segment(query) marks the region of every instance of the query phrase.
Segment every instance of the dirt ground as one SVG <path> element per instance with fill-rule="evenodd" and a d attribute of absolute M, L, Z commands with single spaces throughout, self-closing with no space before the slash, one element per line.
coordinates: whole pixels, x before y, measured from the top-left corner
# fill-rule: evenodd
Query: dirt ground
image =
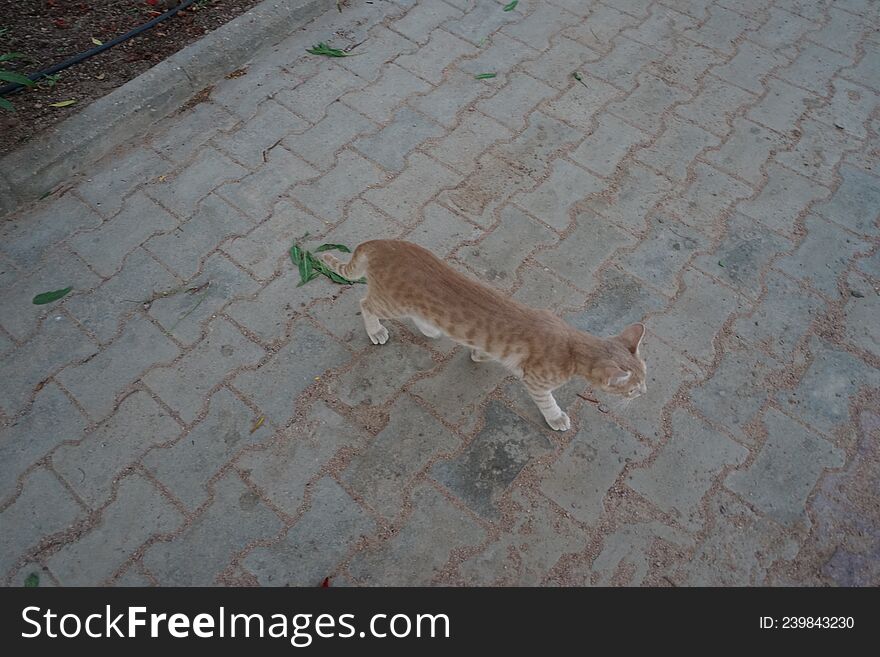
<path fill-rule="evenodd" d="M 0 154 L 8 153 L 33 136 L 62 120 L 135 77 L 177 51 L 257 4 L 261 0 L 199 0 L 184 11 L 136 37 L 59 73 L 57 80 L 45 80 L 35 87 L 6 97 L 15 105 L 15 112 L 0 111 Z M 106 42 L 144 23 L 177 4 L 177 0 L 90 0 L 85 2 L 62 0 L 0 0 L 0 53 L 22 53 L 26 57 L 6 64 L 6 68 L 23 74 L 39 71 L 95 46 L 94 40 Z M 60 108 L 50 104 L 75 99 L 75 104 Z"/>

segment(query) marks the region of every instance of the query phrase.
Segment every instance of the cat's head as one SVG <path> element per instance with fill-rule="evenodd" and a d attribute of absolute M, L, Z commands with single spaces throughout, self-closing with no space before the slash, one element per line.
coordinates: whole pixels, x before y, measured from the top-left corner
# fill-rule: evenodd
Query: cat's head
<path fill-rule="evenodd" d="M 590 373 L 587 377 L 596 388 L 631 399 L 635 398 L 646 392 L 646 365 L 639 352 L 639 348 L 645 333 L 645 326 L 640 323 L 635 323 L 624 329 L 620 334 L 603 340 L 602 347 L 595 356 L 590 368 Z"/>

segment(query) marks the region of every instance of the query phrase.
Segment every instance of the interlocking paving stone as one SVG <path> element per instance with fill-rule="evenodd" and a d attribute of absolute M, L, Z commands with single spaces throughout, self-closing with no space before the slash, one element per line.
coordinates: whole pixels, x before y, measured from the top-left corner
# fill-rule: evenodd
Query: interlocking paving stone
<path fill-rule="evenodd" d="M 399 176 L 382 188 L 370 189 L 364 193 L 364 198 L 403 224 L 409 225 L 415 222 L 421 206 L 444 188 L 451 188 L 461 180 L 461 176 L 452 172 L 421 153 L 414 153 L 408 159 L 407 166 Z"/>
<path fill-rule="evenodd" d="M 852 355 L 824 342 L 819 338 L 814 337 L 810 340 L 809 348 L 813 355 L 812 362 L 796 387 L 791 391 L 781 391 L 777 393 L 781 406 L 816 429 L 828 433 L 851 418 L 848 397 L 862 388 L 877 388 L 880 384 L 880 372 Z"/>
<path fill-rule="evenodd" d="M 508 205 L 501 210 L 501 223 L 478 244 L 468 245 L 459 250 L 457 257 L 476 271 L 482 281 L 504 288 L 510 288 L 515 282 L 515 272 L 525 257 L 539 245 L 550 245 L 558 239 L 550 230 L 536 222 L 516 207 Z"/>
<path fill-rule="evenodd" d="M 426 43 L 430 37 L 432 30 L 441 24 L 453 18 L 462 16 L 462 12 L 444 3 L 418 3 L 403 16 L 390 24 L 391 28 L 410 39 L 420 44 Z"/>
<path fill-rule="evenodd" d="M 692 269 L 687 269 L 682 276 L 684 290 L 677 300 L 666 310 L 650 319 L 649 329 L 671 344 L 682 353 L 698 360 L 710 361 L 715 351 L 713 343 L 715 337 L 730 314 L 740 309 L 745 301 L 734 292 L 722 286 L 706 276 Z M 689 320 L 682 320 L 686 315 Z"/>
<path fill-rule="evenodd" d="M 745 442 L 749 442 L 743 431 L 744 426 L 752 421 L 769 396 L 767 378 L 774 368 L 773 362 L 761 353 L 752 351 L 729 350 L 722 358 L 718 366 L 709 379 L 693 387 L 690 391 L 691 404 L 705 417 L 722 426 Z"/>
<path fill-rule="evenodd" d="M 301 133 L 310 127 L 307 121 L 298 117 L 278 103 L 271 100 L 261 105 L 255 116 L 245 123 L 243 127 L 230 134 L 215 137 L 212 142 L 230 155 L 238 162 L 251 169 L 258 168 L 263 161 L 263 153 L 291 133 Z"/>
<path fill-rule="evenodd" d="M 486 531 L 463 511 L 453 505 L 429 485 L 424 484 L 413 491 L 412 497 L 415 508 L 400 531 L 396 533 L 386 542 L 375 548 L 357 553 L 348 569 L 358 580 L 368 585 L 385 586 L 393 585 L 402 586 L 427 585 L 446 564 L 454 550 L 479 545 L 486 537 Z"/>
<path fill-rule="evenodd" d="M 477 109 L 513 129 L 517 130 L 523 128 L 525 124 L 525 117 L 543 100 L 557 94 L 556 90 L 541 81 L 530 76 L 519 73 L 513 73 L 508 76 L 508 84 L 501 89 L 491 97 L 477 103 Z"/>
<path fill-rule="evenodd" d="M 675 104 L 682 102 L 690 96 L 683 90 L 669 85 L 665 80 L 649 74 L 641 74 L 638 78 L 638 86 L 625 99 L 608 104 L 608 110 L 619 117 L 654 133 L 659 130 L 664 112 Z"/>
<path fill-rule="evenodd" d="M 543 250 L 535 256 L 538 262 L 550 268 L 582 289 L 590 289 L 590 280 L 602 263 L 614 253 L 617 248 L 627 245 L 632 238 L 594 213 L 579 213 L 576 219 L 576 229 L 552 248 Z"/>
<path fill-rule="evenodd" d="M 579 329 L 605 336 L 617 334 L 630 323 L 642 320 L 646 314 L 663 308 L 667 302 L 659 295 L 647 288 L 640 280 L 611 266 L 603 272 L 595 288 L 595 292 L 584 311 L 567 315 L 567 320 Z"/>
<path fill-rule="evenodd" d="M 672 213 L 683 222 L 700 230 L 709 235 L 716 234 L 715 225 L 720 216 L 736 201 L 751 196 L 752 192 L 747 185 L 712 167 L 700 163 L 695 166 L 695 178 L 687 188 L 664 203 L 662 208 Z"/>
<path fill-rule="evenodd" d="M 403 396 L 391 407 L 389 424 L 370 443 L 364 451 L 356 455 L 341 476 L 341 482 L 384 518 L 393 518 L 400 513 L 404 502 L 404 489 L 414 476 L 427 465 L 430 460 L 439 454 L 451 452 L 459 446 L 459 438 L 447 429 L 412 400 Z"/>
<path fill-rule="evenodd" d="M 509 373 L 498 364 L 491 362 L 476 363 L 472 361 L 467 350 L 459 349 L 448 364 L 440 368 L 428 377 L 420 379 L 409 386 L 409 391 L 424 400 L 428 406 L 436 410 L 443 419 L 454 425 L 461 426 L 464 431 L 470 431 L 479 419 L 478 407 Z M 459 386 L 455 382 L 467 380 L 469 385 Z"/>
<path fill-rule="evenodd" d="M 246 451 L 236 462 L 248 479 L 257 485 L 277 508 L 293 517 L 304 501 L 309 483 L 340 450 L 361 450 L 367 445 L 368 437 L 364 431 L 355 426 L 321 402 L 317 402 L 303 420 L 283 431 L 281 440 L 272 442 L 265 449 Z M 320 497 L 312 491 L 312 499 L 320 503 Z"/>
<path fill-rule="evenodd" d="M 65 441 L 79 439 L 87 424 L 86 420 L 60 388 L 55 383 L 49 383 L 38 392 L 32 406 L 27 413 L 20 417 L 0 431 L 0 503 L 4 503 L 14 494 L 18 476 L 50 451 Z"/>
<path fill-rule="evenodd" d="M 397 112 L 390 123 L 377 132 L 368 136 L 362 136 L 353 142 L 353 146 L 364 155 L 381 166 L 387 171 L 398 172 L 404 168 L 407 155 L 417 147 L 427 140 L 438 138 L 444 133 L 442 127 L 412 109 L 404 107 Z"/>
<path fill-rule="evenodd" d="M 583 77 L 588 81 L 586 85 L 577 83 L 557 99 L 545 101 L 542 106 L 543 111 L 554 118 L 565 121 L 586 133 L 592 130 L 596 115 L 606 103 L 616 97 L 620 97 L 624 93 L 609 84 L 595 78 Z"/>
<path fill-rule="evenodd" d="M 708 77 L 704 81 L 701 91 L 692 100 L 676 106 L 674 113 L 691 121 L 717 135 L 726 135 L 731 129 L 729 123 L 740 107 L 755 100 L 755 96 L 738 87 L 718 79 Z"/>
<path fill-rule="evenodd" d="M 749 454 L 745 448 L 680 409 L 672 412 L 672 437 L 660 450 L 657 456 L 650 466 L 633 470 L 626 479 L 628 485 L 667 512 L 689 529 L 697 529 L 702 523 L 699 512 L 700 502 L 725 466 L 741 464 Z M 674 483 L 674 476 L 682 475 L 688 483 L 687 487 Z"/>
<path fill-rule="evenodd" d="M 855 296 L 851 294 L 845 309 L 846 327 L 846 335 L 848 340 L 859 348 L 876 355 L 880 354 L 880 333 L 876 319 L 880 304 L 878 300 L 880 296 L 877 292 L 871 293 L 872 284 L 866 279 L 854 273 L 848 279 L 848 284 L 851 290 L 862 292 L 862 296 Z"/>
<path fill-rule="evenodd" d="M 451 459 L 438 461 L 431 469 L 431 476 L 462 498 L 469 507 L 488 520 L 496 518 L 501 514 L 497 505 L 515 479 L 531 460 L 551 451 L 552 445 L 543 433 L 534 431 L 529 424 L 497 401 L 493 401 L 486 407 L 483 427 L 462 453 Z"/>
<path fill-rule="evenodd" d="M 811 323 L 824 308 L 826 304 L 813 294 L 805 293 L 795 282 L 776 272 L 769 272 L 764 281 L 768 292 L 761 302 L 751 314 L 736 321 L 733 326 L 733 332 L 738 338 L 757 346 L 762 347 L 775 357 L 782 360 L 789 360 L 796 345 L 807 332 Z"/>
<path fill-rule="evenodd" d="M 569 126 L 541 112 L 533 112 L 528 119 L 528 127 L 510 142 L 499 145 L 493 151 L 521 171 L 539 179 L 548 167 L 555 154 L 569 146 L 581 141 L 582 134 Z"/>
<path fill-rule="evenodd" d="M 620 566 L 624 564 L 633 566 L 634 571 L 625 585 L 632 586 L 642 585 L 650 569 L 658 563 L 651 558 L 652 547 L 659 541 L 676 546 L 691 547 L 693 541 L 686 533 L 655 521 L 649 521 L 625 525 L 604 539 L 601 551 L 587 571 L 583 573 L 583 584 L 610 586 Z M 575 579 L 576 584 L 582 583 Z"/>
<path fill-rule="evenodd" d="M 274 207 L 293 186 L 300 182 L 319 176 L 319 171 L 283 147 L 279 146 L 267 152 L 265 164 L 257 171 L 240 179 L 223 184 L 215 192 L 253 220 L 259 222 L 271 215 Z"/>
<path fill-rule="evenodd" d="M 662 435 L 661 417 L 664 409 L 675 397 L 681 385 L 686 382 L 691 382 L 697 378 L 694 366 L 681 356 L 660 341 L 653 339 L 649 331 L 640 346 L 639 353 L 646 363 L 646 380 L 647 392 L 624 407 L 613 410 L 619 417 L 649 439 L 659 439 Z M 616 401 L 611 401 L 612 409 Z M 625 328 L 622 324 L 619 329 Z"/>
<path fill-rule="evenodd" d="M 597 117 L 597 127 L 569 156 L 576 162 L 595 172 L 605 176 L 610 176 L 614 173 L 620 162 L 630 149 L 638 144 L 648 141 L 650 137 L 645 133 L 611 114 L 603 113 Z"/>
<path fill-rule="evenodd" d="M 844 80 L 835 80 L 832 84 L 834 89 L 834 93 L 830 101 L 811 113 L 812 117 L 836 128 L 845 130 L 848 134 L 863 140 L 867 135 L 865 124 L 880 101 L 877 94 L 860 85 Z"/>
<path fill-rule="evenodd" d="M 584 204 L 617 224 L 638 232 L 644 231 L 647 215 L 660 201 L 669 194 L 671 185 L 665 177 L 638 163 L 626 163 L 621 165 L 620 178 L 616 184 L 608 185 L 600 195 L 593 195 Z"/>
<path fill-rule="evenodd" d="M 555 161 L 549 177 L 533 190 L 514 197 L 515 202 L 530 213 L 558 230 L 563 230 L 571 224 L 570 210 L 574 204 L 603 189 L 604 185 L 600 179 L 581 168 L 565 160 L 559 159 Z"/>
<path fill-rule="evenodd" d="M 603 513 L 604 507 L 603 501 L 609 489 L 629 462 L 640 460 L 648 455 L 648 449 L 629 432 L 610 422 L 606 417 L 590 413 L 585 407 L 581 412 L 581 428 L 555 462 L 545 468 L 542 474 L 540 487 L 543 493 L 578 520 L 589 525 L 595 524 Z"/>
<path fill-rule="evenodd" d="M 460 570 L 469 584 L 481 586 L 512 584 L 527 586 L 540 586 L 548 572 L 563 554 L 580 551 L 586 540 L 583 531 L 569 518 L 562 514 L 541 496 L 529 497 L 516 490 L 511 496 L 522 510 L 516 517 L 512 528 L 480 554 L 467 560 L 461 565 Z"/>
<path fill-rule="evenodd" d="M 98 209 L 101 214 L 108 217 L 119 211 L 126 196 L 139 185 L 169 171 L 172 167 L 154 151 L 145 147 L 135 147 L 117 158 L 110 157 L 104 158 L 88 176 L 85 182 L 77 187 L 77 193 L 86 201 Z"/>
<path fill-rule="evenodd" d="M 798 174 L 776 164 L 772 163 L 767 167 L 768 181 L 756 198 L 742 201 L 736 205 L 737 210 L 755 219 L 761 223 L 780 232 L 791 235 L 794 229 L 796 220 L 802 211 L 812 202 L 829 197 L 829 190 Z"/>
<path fill-rule="evenodd" d="M 377 81 L 361 90 L 346 94 L 341 100 L 350 107 L 378 122 L 382 122 L 388 119 L 396 106 L 409 96 L 427 92 L 432 88 L 430 84 L 401 67 L 392 63 L 385 68 L 381 77 Z M 328 110 L 329 117 L 332 110 Z"/>
<path fill-rule="evenodd" d="M 476 169 L 457 185 L 451 189 L 443 191 L 437 196 L 437 201 L 462 216 L 484 228 L 490 227 L 496 220 L 495 211 L 501 207 L 518 191 L 534 185 L 534 180 L 528 176 L 528 169 L 524 166 L 488 153 L 477 161 Z"/>
<path fill-rule="evenodd" d="M 288 201 L 283 201 L 274 207 L 272 215 L 265 221 L 245 235 L 233 237 L 222 246 L 223 251 L 258 278 L 264 280 L 271 278 L 280 269 L 285 271 L 289 268 L 290 260 L 286 257 L 291 246 L 306 233 L 316 234 L 322 232 L 325 228 L 322 222 L 301 210 Z"/>
<path fill-rule="evenodd" d="M 138 249 L 128 255 L 120 272 L 102 284 L 89 294 L 71 296 L 65 303 L 65 307 L 81 324 L 95 335 L 102 344 L 106 344 L 112 340 L 126 316 L 138 313 L 157 296 L 179 288 L 182 282 L 142 249 Z"/>
<path fill-rule="evenodd" d="M 178 173 L 156 183 L 148 188 L 149 195 L 183 218 L 188 217 L 196 203 L 224 182 L 239 180 L 249 174 L 248 170 L 238 164 L 214 148 L 207 146 L 201 150 L 193 161 Z"/>
<path fill-rule="evenodd" d="M 39 266 L 44 257 L 57 243 L 80 230 L 99 227 L 103 219 L 72 194 L 67 194 L 58 199 L 48 200 L 38 204 L 30 211 L 23 214 L 20 218 L 4 221 L 0 230 L 0 252 L 21 269 L 32 270 Z"/>
<path fill-rule="evenodd" d="M 143 382 L 188 423 L 193 421 L 201 408 L 202 402 L 212 389 L 237 368 L 256 365 L 267 354 L 264 350 L 246 338 L 227 321 L 218 318 L 209 325 L 205 338 L 173 365 L 154 368 L 143 377 Z"/>
<path fill-rule="evenodd" d="M 293 402 L 301 392 L 314 383 L 315 378 L 328 369 L 346 364 L 351 356 L 346 349 L 308 322 L 301 319 L 293 324 L 290 341 L 276 352 L 272 358 L 255 370 L 242 371 L 233 380 L 233 385 L 256 403 L 266 414 L 266 420 L 282 427 L 293 414 Z M 276 383 L 280 381 L 285 383 L 280 389 Z"/>
<path fill-rule="evenodd" d="M 767 430 L 767 439 L 754 462 L 746 470 L 733 472 L 725 479 L 725 485 L 773 519 L 783 524 L 808 523 L 805 510 L 807 499 L 825 468 L 839 467 L 844 464 L 844 453 L 826 440 L 804 428 L 772 407 L 762 418 Z"/>
<path fill-rule="evenodd" d="M 42 382 L 68 364 L 78 361 L 84 361 L 97 353 L 98 349 L 76 325 L 64 315 L 54 314 L 43 323 L 40 331 L 23 345 L 0 358 L 0 370 L 3 374 L 3 385 L 0 389 L 0 409 L 10 415 L 17 412 L 26 405 L 33 393 L 38 391 Z M 87 383 L 99 385 L 94 380 Z M 108 375 L 112 378 L 114 373 L 112 370 Z M 85 384 L 87 382 L 80 379 L 80 383 Z M 81 365 L 74 368 L 85 367 Z"/>
<path fill-rule="evenodd" d="M 453 128 L 458 122 L 460 113 L 472 107 L 479 98 L 489 94 L 493 91 L 493 87 L 475 79 L 470 75 L 456 70 L 451 72 L 435 89 L 428 93 L 410 100 L 410 104 L 421 112 L 447 128 Z"/>
<path fill-rule="evenodd" d="M 121 402 L 115 414 L 77 444 L 65 444 L 53 453 L 52 462 L 55 469 L 85 501 L 94 507 L 99 507 L 110 495 L 114 477 L 134 462 L 153 445 L 158 445 L 172 440 L 180 434 L 181 428 L 174 419 L 145 392 L 137 391 Z"/>
<path fill-rule="evenodd" d="M 203 324 L 212 317 L 223 307 L 237 298 L 251 296 L 259 289 L 259 285 L 249 276 L 221 254 L 215 254 L 208 258 L 201 274 L 171 294 L 156 299 L 150 306 L 149 313 L 168 333 L 187 345 L 191 345 L 198 341 L 205 330 Z"/>
<path fill-rule="evenodd" d="M 753 184 L 759 181 L 761 174 L 761 168 L 771 155 L 782 148 L 786 143 L 783 137 L 747 119 L 737 118 L 733 122 L 734 129 L 724 144 L 717 150 L 707 154 L 706 159 L 712 164 Z"/>
<path fill-rule="evenodd" d="M 282 143 L 286 147 L 318 169 L 325 170 L 331 167 L 335 162 L 337 151 L 341 150 L 359 134 L 376 131 L 376 124 L 342 103 L 334 103 L 328 108 L 326 116 L 319 122 L 304 132 L 288 136 Z"/>
<path fill-rule="evenodd" d="M 471 45 L 466 43 L 459 38 L 442 29 L 438 29 L 432 33 L 428 42 L 416 52 L 398 57 L 396 61 L 399 65 L 432 84 L 437 85 L 443 81 L 443 74 L 445 69 L 461 56 L 474 54 L 476 51 Z"/>
<path fill-rule="evenodd" d="M 303 83 L 279 90 L 274 96 L 274 99 L 303 118 L 313 123 L 318 122 L 326 113 L 329 106 L 347 92 L 362 88 L 366 85 L 367 81 L 343 69 L 329 63 L 323 69 Z"/>
<path fill-rule="evenodd" d="M 791 249 L 791 243 L 784 238 L 769 232 L 751 219 L 735 213 L 728 221 L 726 232 L 719 245 L 710 253 L 697 257 L 694 261 L 694 265 L 703 271 L 735 288 L 745 295 L 753 299 L 757 298 L 761 290 L 762 272 L 775 254 Z"/>
<path fill-rule="evenodd" d="M 181 513 L 149 482 L 140 476 L 134 475 L 121 480 L 115 499 L 103 512 L 100 522 L 80 539 L 65 546 L 48 560 L 48 566 L 64 586 L 86 586 L 105 581 L 148 539 L 155 534 L 173 531 L 183 520 Z M 132 514 L 132 508 L 139 510 Z"/>
<path fill-rule="evenodd" d="M 246 447 L 266 441 L 271 434 L 270 426 L 264 423 L 252 431 L 257 422 L 252 412 L 226 389 L 221 389 L 209 398 L 208 414 L 186 436 L 170 446 L 151 450 L 142 460 L 143 464 L 160 482 L 173 491 L 176 497 L 190 510 L 197 509 L 208 497 L 206 484 L 232 456 Z"/>
<path fill-rule="evenodd" d="M 422 347 L 399 341 L 393 341 L 380 349 L 371 350 L 358 361 L 354 368 L 339 378 L 331 387 L 331 393 L 341 401 L 351 406 L 364 405 L 382 405 L 399 390 L 404 383 L 413 377 L 432 368 L 434 364 L 429 352 Z"/>
<path fill-rule="evenodd" d="M 673 296 L 678 289 L 677 275 L 688 263 L 697 251 L 704 249 L 708 244 L 708 240 L 699 232 L 660 213 L 649 218 L 649 228 L 645 237 L 634 250 L 615 259 L 621 268 L 637 275 L 669 296 Z"/>
<path fill-rule="evenodd" d="M 694 586 L 719 586 L 746 585 L 757 586 L 765 583 L 767 572 L 777 560 L 792 559 L 798 551 L 798 543 L 775 522 L 756 513 L 737 497 L 722 490 L 711 502 L 708 513 L 714 521 L 713 530 L 700 540 L 692 558 L 682 565 L 680 579 Z"/>
<path fill-rule="evenodd" d="M 814 179 L 821 184 L 831 186 L 836 182 L 835 169 L 846 151 L 857 146 L 859 142 L 853 137 L 840 129 L 829 130 L 827 125 L 806 117 L 799 124 L 800 137 L 793 149 L 778 153 L 775 157 L 776 161 L 790 168 Z"/>
<path fill-rule="evenodd" d="M 233 473 L 228 473 L 215 483 L 213 489 L 214 497 L 209 507 L 178 535 L 168 542 L 161 542 L 151 545 L 144 554 L 143 563 L 162 585 L 189 586 L 208 586 L 216 583 L 216 578 L 227 566 L 232 558 L 255 539 L 267 539 L 276 535 L 282 527 L 280 519 Z"/>
<path fill-rule="evenodd" d="M 200 203 L 192 217 L 171 231 L 152 238 L 143 245 L 159 260 L 184 279 L 189 279 L 197 274 L 205 255 L 229 238 L 243 235 L 252 229 L 253 225 L 245 218 L 243 214 L 215 195 L 211 194 Z"/>
<path fill-rule="evenodd" d="M 76 303 L 90 296 L 88 292 L 97 288 L 101 281 L 86 265 L 81 258 L 62 246 L 49 254 L 47 264 L 27 276 L 17 277 L 13 283 L 5 287 L 4 295 L 0 300 L 0 325 L 16 339 L 23 340 L 34 334 L 40 321 L 51 322 L 53 314 L 57 315 L 58 304 L 35 305 L 31 302 L 35 296 L 42 293 L 69 287 L 73 288 L 61 303 L 66 306 L 72 302 Z"/>
<path fill-rule="evenodd" d="M 465 221 L 458 215 L 436 203 L 429 203 L 424 210 L 424 220 L 405 235 L 405 239 L 420 245 L 430 250 L 439 256 L 446 256 L 463 242 L 476 239 L 482 233 L 477 227 Z"/>
<path fill-rule="evenodd" d="M 880 179 L 859 169 L 846 165 L 841 165 L 839 172 L 842 178 L 842 183 L 827 202 L 816 204 L 813 211 L 855 232 L 867 235 L 878 235 L 877 221 L 880 216 Z"/>
<path fill-rule="evenodd" d="M 843 272 L 849 259 L 859 251 L 866 251 L 868 245 L 816 216 L 810 215 L 803 221 L 808 234 L 791 254 L 781 258 L 773 264 L 776 268 L 794 277 L 807 281 L 816 289 L 831 298 L 837 298 L 839 294 L 837 284 L 838 279 Z"/>
<path fill-rule="evenodd" d="M 32 472 L 25 478 L 21 493 L 13 503 L 0 512 L 0 521 L 4 527 L 14 527 L 15 531 L 0 531 L 0 572 L 5 576 L 24 552 L 36 546 L 42 538 L 66 529 L 85 516 L 83 509 L 53 474 L 43 467 Z"/>
<path fill-rule="evenodd" d="M 250 552 L 244 560 L 244 565 L 263 586 L 319 586 L 325 578 L 347 554 L 360 537 L 372 534 L 377 525 L 332 478 L 324 477 L 312 486 L 313 505 L 288 532 L 280 542 L 266 547 L 259 547 Z"/>
<path fill-rule="evenodd" d="M 635 154 L 635 158 L 676 180 L 683 180 L 687 175 L 691 163 L 698 154 L 706 148 L 717 145 L 718 139 L 702 129 L 689 123 L 671 117 L 668 121 L 665 129 L 653 145 L 638 150 Z"/>

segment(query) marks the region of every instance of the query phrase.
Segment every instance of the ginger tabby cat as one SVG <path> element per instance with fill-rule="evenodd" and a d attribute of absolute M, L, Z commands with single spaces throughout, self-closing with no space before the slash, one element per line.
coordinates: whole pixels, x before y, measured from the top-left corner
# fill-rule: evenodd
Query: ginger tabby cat
<path fill-rule="evenodd" d="M 460 273 L 419 245 L 399 240 L 373 240 L 358 245 L 347 264 L 328 253 L 320 255 L 327 266 L 346 278 L 353 279 L 366 275 L 368 286 L 367 295 L 360 303 L 366 331 L 373 344 L 384 344 L 390 335 L 379 319 L 412 319 L 425 336 L 435 338 L 445 334 L 455 342 L 470 347 L 473 361 L 496 360 L 520 378 L 551 428 L 562 431 L 570 429 L 570 418 L 557 404 L 551 392 L 576 376 L 584 377 L 599 389 L 633 399 L 646 391 L 646 366 L 638 350 L 646 329 L 639 323 L 630 325 L 617 336 L 600 338 L 574 328 L 549 311 L 534 309 L 504 296 L 499 292 Z"/>

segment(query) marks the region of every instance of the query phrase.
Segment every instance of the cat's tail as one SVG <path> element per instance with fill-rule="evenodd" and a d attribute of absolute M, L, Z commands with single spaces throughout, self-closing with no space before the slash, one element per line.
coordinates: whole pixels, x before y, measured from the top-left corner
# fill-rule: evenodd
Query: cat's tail
<path fill-rule="evenodd" d="M 366 250 L 363 244 L 356 248 L 352 254 L 351 258 L 347 263 L 343 262 L 329 252 L 325 252 L 321 254 L 321 260 L 331 269 L 338 274 L 350 280 L 355 280 L 361 278 L 367 272 L 367 257 Z"/>

